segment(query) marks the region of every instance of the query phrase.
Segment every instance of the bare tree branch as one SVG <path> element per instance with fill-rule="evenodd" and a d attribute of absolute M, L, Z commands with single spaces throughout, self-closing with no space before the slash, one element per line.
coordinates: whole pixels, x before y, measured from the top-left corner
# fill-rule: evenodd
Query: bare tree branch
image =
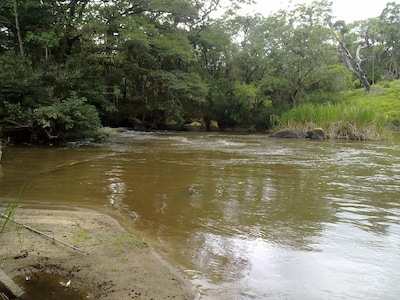
<path fill-rule="evenodd" d="M 364 87 L 365 91 L 369 92 L 370 88 L 370 85 L 362 69 L 362 68 L 361 64 L 363 60 L 360 54 L 360 50 L 365 47 L 360 45 L 357 49 L 355 58 L 353 57 L 343 42 L 339 41 L 339 45 L 338 50 L 341 55 L 344 62 L 348 70 L 352 73 L 357 76 L 361 83 Z"/>

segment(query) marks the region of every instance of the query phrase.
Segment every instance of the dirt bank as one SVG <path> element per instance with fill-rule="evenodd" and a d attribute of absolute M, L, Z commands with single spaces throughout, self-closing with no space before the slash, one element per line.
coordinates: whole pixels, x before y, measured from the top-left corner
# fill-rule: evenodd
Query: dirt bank
<path fill-rule="evenodd" d="M 9 222 L 4 233 L 0 235 L 0 250 L 1 268 L 27 291 L 30 285 L 39 283 L 39 279 L 53 274 L 59 292 L 53 290 L 53 293 L 60 293 L 59 297 L 47 299 L 60 299 L 63 292 L 76 290 L 86 295 L 81 299 L 192 299 L 196 298 L 194 290 L 187 279 L 178 272 L 151 246 L 129 233 L 115 220 L 108 216 L 97 212 L 84 210 L 52 210 L 24 209 L 18 208 L 14 216 L 15 220 L 33 229 L 38 230 L 50 236 L 53 240 L 40 235 L 17 224 Z M 78 248 L 74 249 L 55 240 L 61 241 Z M 33 299 L 25 296 L 20 299 Z"/>

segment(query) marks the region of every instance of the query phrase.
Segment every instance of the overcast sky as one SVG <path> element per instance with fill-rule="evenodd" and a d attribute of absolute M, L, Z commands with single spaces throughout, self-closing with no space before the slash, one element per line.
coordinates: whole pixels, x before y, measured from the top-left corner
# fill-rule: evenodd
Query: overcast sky
<path fill-rule="evenodd" d="M 364 20 L 373 17 L 378 17 L 388 2 L 393 2 L 393 0 L 331 0 L 333 3 L 332 7 L 334 16 L 336 20 L 344 20 L 348 23 L 358 20 Z M 275 12 L 280 9 L 284 9 L 286 10 L 290 8 L 290 3 L 300 3 L 308 5 L 312 3 L 312 0 L 256 0 L 258 4 L 246 8 L 245 11 L 249 13 L 258 12 L 267 16 Z M 396 0 L 395 3 L 400 3 L 400 0 Z"/>

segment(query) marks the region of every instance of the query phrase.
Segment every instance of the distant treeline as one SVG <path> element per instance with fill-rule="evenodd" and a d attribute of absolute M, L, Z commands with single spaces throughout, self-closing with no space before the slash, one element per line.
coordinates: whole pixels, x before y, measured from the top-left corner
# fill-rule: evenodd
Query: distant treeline
<path fill-rule="evenodd" d="M 229 9 L 220 18 L 211 18 L 214 12 L 222 7 L 219 0 L 174 0 L 170 1 L 90 0 L 1 0 L 0 5 L 0 128 L 24 129 L 34 142 L 95 137 L 100 126 L 141 126 L 148 129 L 157 129 L 166 124 L 174 124 L 179 127 L 194 121 L 204 122 L 206 129 L 212 120 L 218 122 L 219 129 L 224 130 L 237 127 L 261 130 L 270 128 L 276 116 L 305 103 L 319 104 L 340 102 L 344 92 L 362 87 L 367 93 L 374 84 L 382 80 L 392 81 L 400 78 L 400 5 L 390 1 L 378 17 L 348 24 L 333 18 L 331 2 L 323 0 L 282 10 L 268 16 L 237 14 L 238 8 L 250 0 L 231 0 Z"/>

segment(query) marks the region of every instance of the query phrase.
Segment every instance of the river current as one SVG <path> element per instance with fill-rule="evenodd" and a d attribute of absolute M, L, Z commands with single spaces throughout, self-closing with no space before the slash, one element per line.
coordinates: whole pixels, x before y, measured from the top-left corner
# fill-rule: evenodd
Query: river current
<path fill-rule="evenodd" d="M 264 134 L 207 133 L 173 132 L 143 133 L 131 131 L 121 131 L 113 136 L 108 143 L 96 146 L 39 147 L 31 146 L 15 146 L 4 148 L 0 169 L 0 196 L 3 201 L 16 199 L 22 190 L 21 205 L 91 207 L 118 216 L 145 239 L 157 244 L 173 264 L 189 277 L 198 290 L 201 299 L 399 299 L 400 288 L 400 145 L 398 136 L 385 142 L 313 141 L 307 140 L 273 139 Z"/>

